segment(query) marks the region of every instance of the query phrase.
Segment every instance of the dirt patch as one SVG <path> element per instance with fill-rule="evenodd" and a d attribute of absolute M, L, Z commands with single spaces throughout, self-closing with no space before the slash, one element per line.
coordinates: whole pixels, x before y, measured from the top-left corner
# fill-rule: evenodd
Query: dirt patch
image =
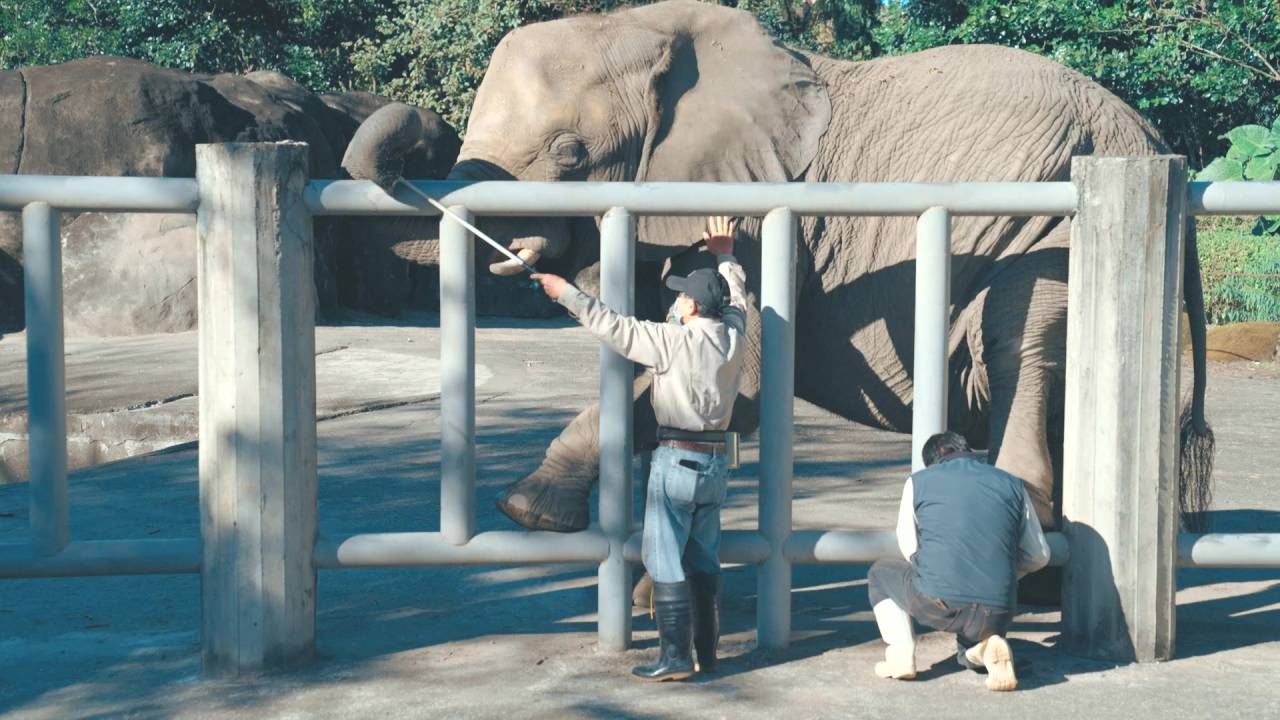
<path fill-rule="evenodd" d="M 1280 362 L 1280 323 L 1272 322 L 1250 322 L 1208 327 L 1207 332 L 1207 356 L 1210 360 L 1230 362 L 1247 361 L 1270 363 Z M 1184 315 L 1183 322 L 1182 347 L 1186 353 L 1190 350 L 1189 328 Z"/>

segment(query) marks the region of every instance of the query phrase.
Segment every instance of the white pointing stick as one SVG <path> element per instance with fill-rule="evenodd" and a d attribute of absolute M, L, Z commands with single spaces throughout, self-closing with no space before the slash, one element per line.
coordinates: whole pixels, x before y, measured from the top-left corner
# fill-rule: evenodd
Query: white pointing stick
<path fill-rule="evenodd" d="M 537 269 L 504 246 L 488 236 L 476 227 L 459 216 L 440 203 L 417 188 L 403 178 L 398 178 L 397 183 L 402 184 L 421 197 L 437 209 L 460 224 L 465 228 L 486 242 L 504 255 L 520 264 L 530 273 L 538 273 Z"/>

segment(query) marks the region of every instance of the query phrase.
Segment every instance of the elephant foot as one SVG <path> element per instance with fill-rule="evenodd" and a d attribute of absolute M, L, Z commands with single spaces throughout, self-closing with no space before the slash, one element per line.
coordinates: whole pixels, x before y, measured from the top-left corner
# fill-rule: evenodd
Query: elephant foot
<path fill-rule="evenodd" d="M 552 481 L 533 474 L 507 488 L 496 502 L 497 508 L 516 523 L 528 529 L 561 532 L 574 532 L 586 529 L 590 522 L 589 499 L 591 482 L 572 479 Z"/>

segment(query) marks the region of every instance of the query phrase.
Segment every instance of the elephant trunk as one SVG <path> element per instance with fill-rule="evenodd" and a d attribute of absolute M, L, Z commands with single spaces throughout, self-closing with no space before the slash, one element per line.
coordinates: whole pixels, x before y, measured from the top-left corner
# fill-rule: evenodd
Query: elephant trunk
<path fill-rule="evenodd" d="M 374 112 L 360 125 L 348 146 L 341 165 L 354 179 L 371 180 L 390 194 L 403 173 L 405 157 L 415 145 L 423 139 L 423 126 L 418 111 L 403 103 L 391 103 Z"/>
<path fill-rule="evenodd" d="M 1212 499 L 1212 471 L 1216 444 L 1213 432 L 1205 417 L 1205 398 L 1207 374 L 1206 351 L 1206 320 L 1194 221 L 1187 222 L 1184 268 L 1184 298 L 1189 321 L 1193 368 L 1193 387 L 1190 406 L 1183 408 L 1180 419 L 1179 497 L 1184 527 L 1193 532 L 1206 532 L 1209 528 L 1208 508 Z"/>

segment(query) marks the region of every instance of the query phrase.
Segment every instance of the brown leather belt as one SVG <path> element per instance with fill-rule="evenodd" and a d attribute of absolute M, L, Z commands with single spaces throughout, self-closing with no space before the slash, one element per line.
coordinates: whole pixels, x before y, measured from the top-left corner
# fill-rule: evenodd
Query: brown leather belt
<path fill-rule="evenodd" d="M 659 444 L 674 448 L 710 454 L 723 453 L 725 449 L 725 443 L 703 443 L 684 440 L 668 439 L 659 440 Z"/>

